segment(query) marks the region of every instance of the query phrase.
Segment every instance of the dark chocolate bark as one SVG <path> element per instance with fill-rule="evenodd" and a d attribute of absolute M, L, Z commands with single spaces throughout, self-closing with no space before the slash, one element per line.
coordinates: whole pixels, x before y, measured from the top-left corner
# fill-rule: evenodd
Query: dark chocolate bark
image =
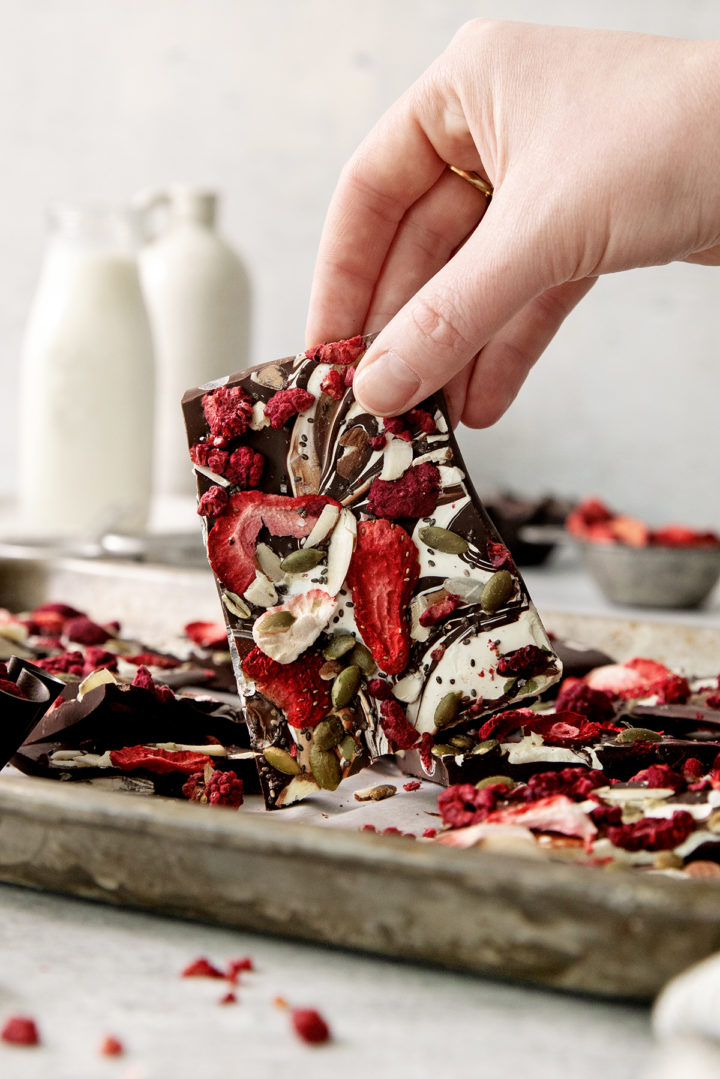
<path fill-rule="evenodd" d="M 392 422 L 365 413 L 354 399 L 351 375 L 367 343 L 357 338 L 239 373 L 185 394 L 183 405 L 211 566 L 215 572 L 252 745 L 259 753 L 261 781 L 269 808 L 279 808 L 322 788 L 335 789 L 342 779 L 379 756 L 418 746 L 417 761 L 429 761 L 429 747 L 452 737 L 472 739 L 483 716 L 539 694 L 559 677 L 561 668 L 511 557 L 484 510 L 466 474 L 441 393 Z M 436 779 L 434 766 L 421 773 Z"/>

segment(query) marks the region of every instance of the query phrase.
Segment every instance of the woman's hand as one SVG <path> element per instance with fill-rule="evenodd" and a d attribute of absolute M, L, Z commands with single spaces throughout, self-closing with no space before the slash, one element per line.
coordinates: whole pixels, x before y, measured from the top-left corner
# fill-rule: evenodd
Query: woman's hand
<path fill-rule="evenodd" d="M 454 418 L 472 426 L 489 426 L 505 412 L 528 373 L 565 318 L 602 273 L 678 260 L 720 264 L 720 43 L 477 20 L 463 27 L 443 54 L 379 122 L 346 165 L 330 205 L 317 260 L 307 330 L 308 344 L 382 330 L 359 366 L 354 385 L 357 398 L 372 412 L 386 416 L 403 411 L 444 385 Z M 448 163 L 479 174 L 494 185 L 493 201 L 447 168 Z"/>

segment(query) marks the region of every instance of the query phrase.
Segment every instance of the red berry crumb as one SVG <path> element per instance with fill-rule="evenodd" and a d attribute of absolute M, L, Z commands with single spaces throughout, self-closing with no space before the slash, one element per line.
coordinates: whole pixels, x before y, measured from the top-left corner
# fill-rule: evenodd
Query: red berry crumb
<path fill-rule="evenodd" d="M 321 391 L 334 399 L 339 401 L 343 397 L 345 389 L 345 383 L 344 374 L 334 368 L 330 370 L 321 383 Z"/>
<path fill-rule="evenodd" d="M 230 455 L 224 475 L 229 480 L 234 484 L 244 489 L 257 487 L 260 482 L 265 461 L 263 455 L 247 446 L 241 446 Z"/>
<path fill-rule="evenodd" d="M 291 388 L 278 391 L 270 398 L 265 407 L 265 415 L 274 429 L 279 429 L 293 416 L 310 408 L 316 399 L 313 394 L 301 388 Z"/>
<path fill-rule="evenodd" d="M 330 1032 L 326 1022 L 319 1012 L 314 1009 L 302 1008 L 294 1008 L 291 1012 L 291 1020 L 293 1027 L 300 1038 L 310 1044 L 324 1044 L 330 1039 Z"/>
<path fill-rule="evenodd" d="M 201 957 L 189 964 L 181 973 L 181 977 L 185 978 L 190 977 L 206 977 L 216 979 L 223 979 L 227 976 L 223 972 L 209 962 L 207 958 Z"/>
<path fill-rule="evenodd" d="M 422 432 L 426 434 L 433 434 L 437 433 L 437 426 L 433 417 L 427 410 L 419 408 L 414 408 L 409 410 L 406 417 L 408 422 L 419 427 Z"/>
<path fill-rule="evenodd" d="M 251 972 L 255 969 L 253 960 L 249 957 L 243 957 L 238 959 L 232 960 L 228 963 L 227 977 L 231 980 L 235 979 L 240 972 Z"/>
<path fill-rule="evenodd" d="M 106 1037 L 101 1044 L 100 1049 L 100 1054 L 106 1056 L 119 1056 L 124 1054 L 124 1045 L 119 1039 L 111 1035 Z"/>
<path fill-rule="evenodd" d="M 252 416 L 253 400 L 240 386 L 221 386 L 205 394 L 202 399 L 202 408 L 209 427 L 213 443 L 217 446 L 221 446 L 231 439 L 244 435 Z"/>
<path fill-rule="evenodd" d="M 20 1046 L 37 1046 L 40 1042 L 37 1026 L 32 1018 L 24 1016 L 13 1016 L 6 1021 L 0 1036 L 5 1043 Z"/>
<path fill-rule="evenodd" d="M 218 1003 L 221 1005 L 233 1004 L 237 1002 L 237 998 L 234 992 L 229 991 L 223 996 L 219 999 Z"/>
<path fill-rule="evenodd" d="M 437 834 L 437 829 L 428 827 L 430 828 L 423 829 L 422 838 L 431 839 L 435 838 Z"/>
<path fill-rule="evenodd" d="M 100 645 L 106 642 L 112 635 L 105 627 L 99 625 L 83 615 L 69 620 L 65 623 L 63 632 L 69 640 L 85 645 Z"/>
<path fill-rule="evenodd" d="M 226 512 L 229 501 L 228 495 L 224 488 L 217 485 L 212 485 L 200 498 L 197 509 L 197 514 L 206 517 L 210 516 L 215 517 L 220 516 Z"/>
<path fill-rule="evenodd" d="M 368 440 L 369 445 L 371 446 L 373 450 L 381 450 L 385 448 L 387 441 L 386 434 L 379 434 L 374 436 L 370 436 Z"/>
<path fill-rule="evenodd" d="M 400 703 L 395 700 L 383 700 L 380 709 L 383 717 L 380 721 L 380 726 L 393 747 L 398 750 L 409 749 L 417 745 L 420 734 L 407 718 L 405 712 Z"/>
<path fill-rule="evenodd" d="M 424 627 L 431 627 L 447 619 L 457 608 L 463 604 L 462 598 L 456 594 L 448 593 L 443 599 L 427 607 L 422 613 L 419 618 L 420 625 Z"/>
<path fill-rule="evenodd" d="M 413 780 L 403 784 L 403 789 L 407 792 L 412 792 L 417 790 L 420 788 L 420 784 L 418 780 Z"/>

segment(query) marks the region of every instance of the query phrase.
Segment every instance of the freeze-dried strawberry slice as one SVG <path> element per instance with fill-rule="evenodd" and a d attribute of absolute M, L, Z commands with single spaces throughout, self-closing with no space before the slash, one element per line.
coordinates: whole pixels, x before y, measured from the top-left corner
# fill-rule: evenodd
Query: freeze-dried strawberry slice
<path fill-rule="evenodd" d="M 585 676 L 585 682 L 594 689 L 602 690 L 616 697 L 624 699 L 643 697 L 662 692 L 666 686 L 671 694 L 676 688 L 676 675 L 662 664 L 650 659 L 637 657 L 620 664 L 609 664 L 594 669 Z"/>
<path fill-rule="evenodd" d="M 212 759 L 207 755 L 190 751 L 171 751 L 140 745 L 110 751 L 110 758 L 113 765 L 123 771 L 131 771 L 138 769 L 158 774 L 177 773 L 189 775 L 202 770 L 207 765 L 213 766 Z"/>
<path fill-rule="evenodd" d="M 272 535 L 302 538 L 309 534 L 326 504 L 340 505 L 336 501 L 326 496 L 307 495 L 295 497 L 251 491 L 242 491 L 232 496 L 224 516 L 216 520 L 208 535 L 208 558 L 215 575 L 225 587 L 242 596 L 255 578 L 254 554 L 257 537 L 264 524 Z"/>
<path fill-rule="evenodd" d="M 331 709 L 329 685 L 321 679 L 319 672 L 325 660 L 319 655 L 314 653 L 305 654 L 301 659 L 289 664 L 280 664 L 263 653 L 259 648 L 255 647 L 244 659 L 242 667 L 245 677 L 254 682 L 260 692 L 285 713 L 288 724 L 299 728 L 315 726 Z"/>
<path fill-rule="evenodd" d="M 408 533 L 399 525 L 381 519 L 359 522 L 357 532 L 357 546 L 352 558 L 346 580 L 352 592 L 356 624 L 376 663 L 387 674 L 400 674 L 408 664 L 410 641 L 407 612 L 408 604 L 419 576 L 419 559 L 417 549 Z"/>

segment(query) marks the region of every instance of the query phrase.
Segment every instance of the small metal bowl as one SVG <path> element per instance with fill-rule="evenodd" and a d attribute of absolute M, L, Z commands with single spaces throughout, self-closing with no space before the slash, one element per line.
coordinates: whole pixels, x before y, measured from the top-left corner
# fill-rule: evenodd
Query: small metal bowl
<path fill-rule="evenodd" d="M 602 544 L 576 540 L 583 563 L 606 598 L 615 604 L 659 608 L 690 608 L 699 606 L 709 595 L 720 577 L 720 548 L 650 546 L 637 548 L 619 544 Z"/>

